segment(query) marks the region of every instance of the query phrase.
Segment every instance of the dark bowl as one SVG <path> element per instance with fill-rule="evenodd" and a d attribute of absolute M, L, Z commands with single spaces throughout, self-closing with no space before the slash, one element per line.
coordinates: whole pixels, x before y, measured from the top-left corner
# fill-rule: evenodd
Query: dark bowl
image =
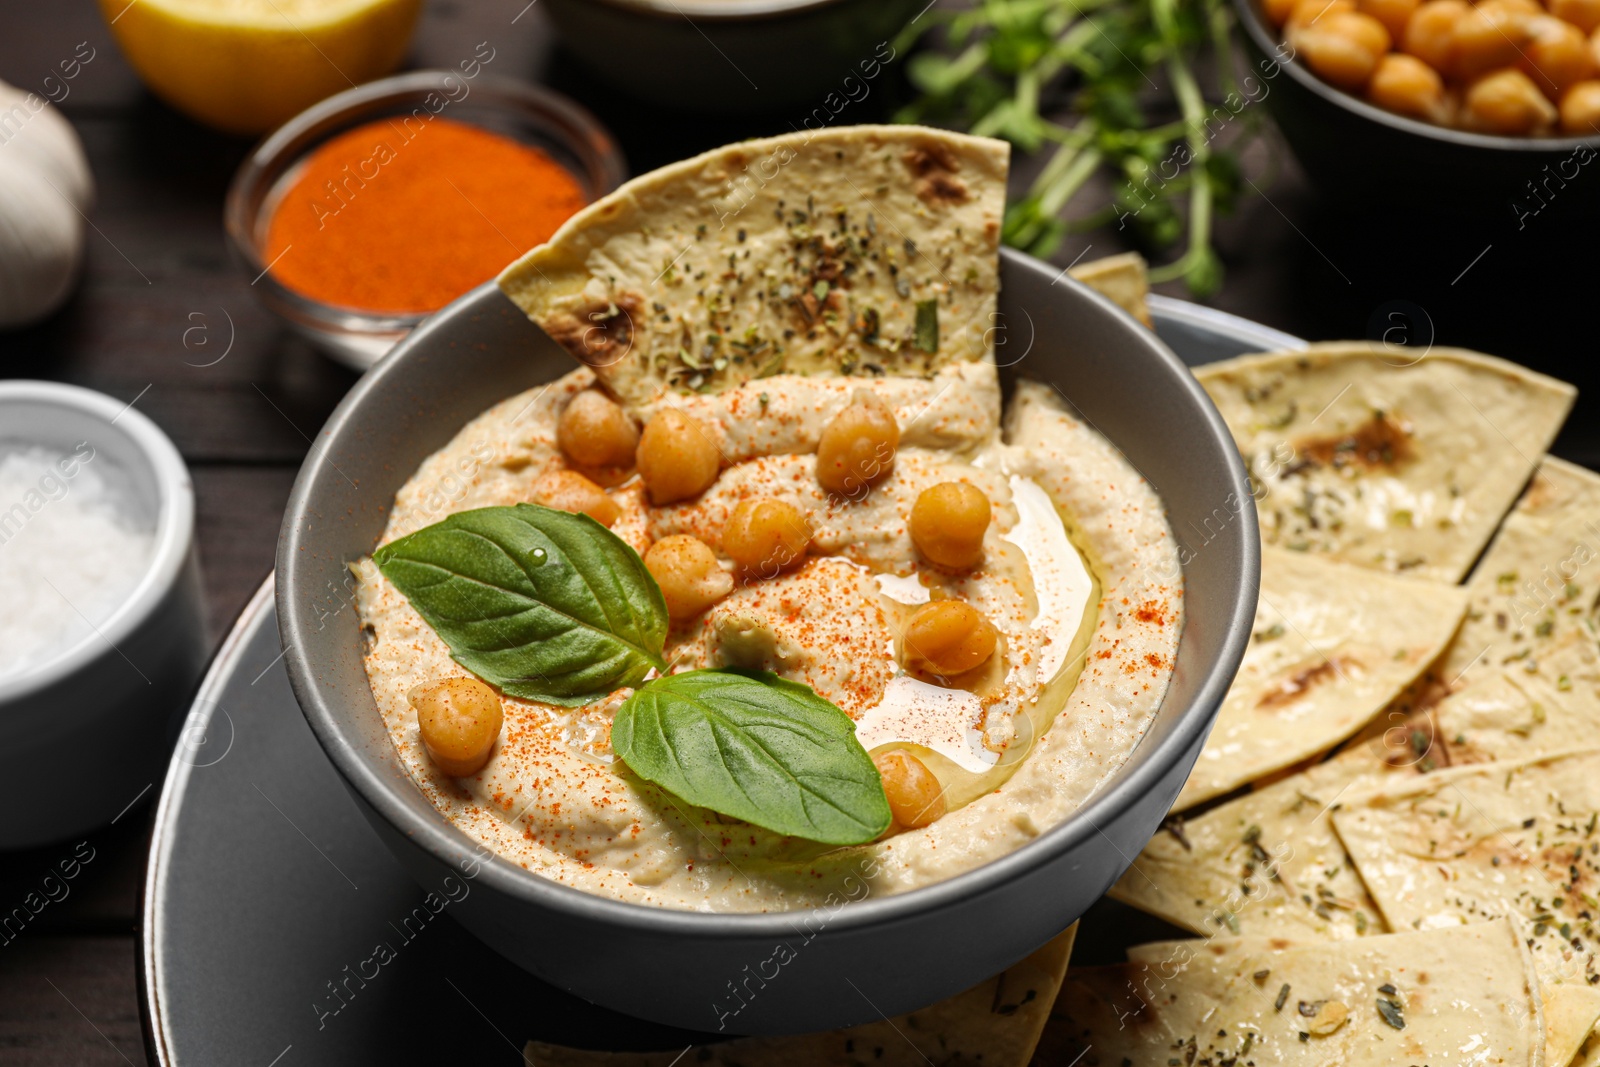
<path fill-rule="evenodd" d="M 1171 686 L 1149 731 L 1124 765 L 1080 810 L 1024 847 L 992 863 L 926 888 L 828 909 L 761 915 L 674 911 L 614 901 L 557 884 L 484 852 L 436 810 L 403 769 L 368 687 L 347 564 L 375 548 L 395 493 L 421 462 L 491 404 L 571 370 L 571 358 L 490 285 L 476 290 L 427 321 L 357 383 L 324 427 L 294 486 L 279 544 L 277 606 L 287 668 L 296 697 L 319 741 L 378 834 L 421 885 L 437 891 L 449 876 L 474 880 L 450 913 L 494 949 L 541 978 L 609 1008 L 688 1029 L 716 1030 L 733 983 L 754 992 L 728 1030 L 777 1034 L 830 1028 L 920 1008 L 974 984 L 1019 960 L 1074 921 L 1118 878 L 1157 829 L 1195 761 L 1247 644 L 1259 583 L 1259 538 L 1246 473 L 1227 428 L 1191 374 L 1163 343 L 1108 301 L 1044 263 L 1009 251 L 1003 257 L 1000 309 L 1029 376 L 1055 381 L 1088 420 L 1118 446 L 1163 497 L 1184 559 L 1186 618 Z M 779 978 L 764 982 L 755 972 L 782 941 L 794 949 Z"/>
<path fill-rule="evenodd" d="M 1234 0 L 1257 90 L 1245 93 L 1264 103 L 1313 184 L 1327 197 L 1373 212 L 1401 216 L 1415 212 L 1499 214 L 1509 218 L 1534 210 L 1578 175 L 1600 147 L 1600 137 L 1504 137 L 1455 129 L 1418 121 L 1375 106 L 1322 80 L 1297 58 L 1280 59 L 1283 34 L 1264 17 L 1257 0 Z M 1575 214 L 1600 217 L 1600 199 L 1573 193 L 1565 197 Z"/>
<path fill-rule="evenodd" d="M 548 0 L 547 7 L 567 46 L 596 77 L 652 104 L 699 111 L 733 114 L 800 108 L 811 111 L 804 121 L 813 129 L 831 125 L 838 112 L 881 88 L 874 83 L 895 56 L 890 42 L 928 0 Z"/>

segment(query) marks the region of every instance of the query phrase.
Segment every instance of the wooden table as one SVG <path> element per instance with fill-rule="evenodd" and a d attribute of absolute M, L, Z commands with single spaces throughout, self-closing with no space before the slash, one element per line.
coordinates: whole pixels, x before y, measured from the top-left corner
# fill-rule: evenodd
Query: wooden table
<path fill-rule="evenodd" d="M 219 219 L 227 181 L 250 145 L 198 128 L 149 96 L 121 59 L 92 3 L 0 0 L 0 79 L 32 89 L 84 40 L 96 51 L 62 105 L 84 140 L 98 186 L 83 284 L 65 308 L 37 328 L 0 335 L 0 374 L 69 381 L 136 403 L 174 439 L 196 478 L 200 544 L 213 645 L 220 640 L 249 594 L 270 570 L 282 509 L 309 440 L 356 377 L 288 335 L 256 301 L 226 253 Z M 1576 201 L 1600 195 L 1600 179 L 1584 172 L 1535 216 L 1520 220 L 1510 204 L 1489 204 L 1476 216 L 1418 221 L 1404 203 L 1343 210 L 1317 199 L 1273 135 L 1249 153 L 1250 172 L 1260 187 L 1221 228 L 1221 247 L 1231 273 L 1214 305 L 1311 338 L 1377 336 L 1404 309 L 1414 323 L 1431 322 L 1434 340 L 1509 356 L 1587 387 L 1599 376 L 1589 320 L 1599 297 L 1592 230 L 1569 216 Z M 149 830 L 149 802 L 88 839 L 95 855 L 65 899 L 48 907 L 20 938 L 0 948 L 0 1063 L 97 1065 L 144 1062 L 135 977 L 135 923 Z M 786 130 L 799 116 L 714 120 L 653 110 L 601 90 L 555 46 L 542 10 L 521 0 L 434 0 L 427 8 L 409 60 L 413 66 L 452 66 L 485 39 L 496 49 L 494 73 L 548 82 L 588 104 L 617 134 L 637 172 L 735 138 Z M 0 913 L 16 906 L 72 844 L 0 855 Z M 1557 450 L 1591 466 L 1600 460 L 1594 403 L 1583 399 Z M 1060 262 L 1118 252 L 1130 236 L 1110 229 L 1074 239 L 1057 255 Z M 850 122 L 881 118 L 888 92 L 862 103 Z"/>

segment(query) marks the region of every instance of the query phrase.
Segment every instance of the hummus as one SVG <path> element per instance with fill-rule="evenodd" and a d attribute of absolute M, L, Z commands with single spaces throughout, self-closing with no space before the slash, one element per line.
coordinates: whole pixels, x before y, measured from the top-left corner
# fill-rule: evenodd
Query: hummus
<path fill-rule="evenodd" d="M 908 890 L 950 877 L 1012 852 L 1069 815 L 1123 763 L 1149 725 L 1170 682 L 1182 621 L 1182 587 L 1176 547 L 1159 498 L 1111 444 L 1073 415 L 1048 386 L 1021 382 L 1003 427 L 998 372 L 990 362 L 957 362 L 925 378 L 774 375 L 712 393 L 663 396 L 633 412 L 646 421 L 670 405 L 715 428 L 724 467 L 709 491 L 681 503 L 652 507 L 637 476 L 609 490 L 621 513 L 610 528 L 639 552 L 670 534 L 693 534 L 721 553 L 720 534 L 735 505 L 751 497 L 779 498 L 805 514 L 814 532 L 803 566 L 745 582 L 697 617 L 674 624 L 665 649 L 671 671 L 728 665 L 766 669 L 810 686 L 857 721 L 857 735 L 869 752 L 891 745 L 916 753 L 943 785 L 950 811 L 937 821 L 863 845 L 838 848 L 786 837 L 686 804 L 610 758 L 610 719 L 629 689 L 575 709 L 503 697 L 504 727 L 487 765 L 459 780 L 440 773 L 425 751 L 407 693 L 425 682 L 464 675 L 445 644 L 370 559 L 354 564 L 372 691 L 405 767 L 445 818 L 498 854 L 552 880 L 609 898 L 670 908 L 724 912 L 779 911 Z M 567 465 L 556 439 L 559 414 L 596 379 L 586 368 L 490 408 L 423 464 L 398 494 L 383 540 L 389 542 L 463 510 L 529 501 L 538 479 Z M 999 632 L 998 652 L 957 689 L 907 675 L 896 652 L 902 625 L 916 604 L 956 596 L 983 612 Z M 856 500 L 829 496 L 816 481 L 814 452 L 829 419 L 864 388 L 891 409 L 902 434 L 892 473 Z M 907 531 L 907 516 L 920 491 L 950 480 L 978 486 L 994 505 L 981 565 L 954 576 L 922 563 Z"/>

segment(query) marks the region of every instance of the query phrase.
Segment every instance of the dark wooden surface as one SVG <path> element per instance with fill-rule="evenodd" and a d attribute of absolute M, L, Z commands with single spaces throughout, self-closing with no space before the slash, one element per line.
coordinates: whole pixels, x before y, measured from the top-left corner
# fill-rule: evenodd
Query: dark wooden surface
<path fill-rule="evenodd" d="M 63 310 L 35 329 L 0 334 L 0 375 L 72 381 L 139 404 L 176 442 L 194 472 L 199 502 L 199 537 L 214 644 L 270 568 L 282 508 L 307 443 L 355 377 L 286 334 L 258 304 L 225 252 L 219 217 L 226 184 L 249 145 L 199 128 L 150 98 L 124 63 L 88 0 L 0 0 L 0 79 L 32 89 L 84 40 L 97 50 L 61 106 L 82 136 L 99 187 L 82 286 Z M 1315 194 L 1271 133 L 1248 156 L 1259 188 L 1220 229 L 1229 280 L 1214 305 L 1311 338 L 1375 337 L 1401 306 L 1414 326 L 1410 341 L 1475 347 L 1519 360 L 1587 387 L 1597 374 L 1592 325 L 1599 289 L 1592 230 L 1570 216 L 1570 204 L 1600 195 L 1600 179 L 1584 172 L 1550 207 L 1520 228 L 1510 204 L 1485 204 L 1478 214 L 1428 219 L 1410 202 L 1338 208 Z M 149 831 L 148 803 L 88 840 L 95 854 L 64 900 L 49 906 L 20 938 L 0 949 L 0 1064 L 94 1064 L 144 1063 L 135 981 L 136 907 Z M 716 120 L 654 111 L 606 93 L 556 47 L 541 9 L 522 0 L 433 0 L 415 39 L 410 64 L 452 66 L 485 39 L 495 48 L 494 73 L 551 83 L 587 104 L 617 133 L 636 172 L 737 137 L 784 131 L 798 115 Z M 0 911 L 17 904 L 74 844 L 0 855 Z M 1557 447 L 1565 456 L 1593 465 L 1600 457 L 1593 404 L 1585 398 Z M 1057 257 L 1062 263 L 1117 252 L 1128 235 L 1108 229 L 1072 239 Z M 880 119 L 888 89 L 841 120 Z M 229 345 L 227 358 L 204 367 Z"/>

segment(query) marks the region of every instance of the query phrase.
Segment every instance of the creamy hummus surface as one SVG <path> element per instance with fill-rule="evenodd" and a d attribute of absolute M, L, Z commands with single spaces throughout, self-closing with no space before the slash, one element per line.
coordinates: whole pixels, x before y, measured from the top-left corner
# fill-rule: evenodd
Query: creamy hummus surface
<path fill-rule="evenodd" d="M 723 525 L 741 500 L 777 497 L 802 511 L 814 531 L 804 564 L 771 577 L 743 578 L 714 606 L 672 628 L 665 652 L 673 671 L 726 665 L 767 669 L 811 687 L 848 713 L 869 752 L 891 745 L 914 753 L 939 777 L 950 811 L 932 824 L 843 849 L 797 840 L 693 807 L 611 761 L 610 718 L 631 689 L 575 709 L 503 697 L 504 729 L 488 763 L 476 775 L 452 780 L 433 766 L 406 695 L 419 684 L 467 674 L 409 603 L 369 559 L 355 564 L 371 687 L 403 763 L 434 804 L 461 830 L 511 861 L 563 884 L 620 900 L 695 911 L 778 911 L 907 890 L 956 875 L 1011 852 L 1065 818 L 1123 763 L 1148 726 L 1168 687 L 1183 622 L 1178 552 L 1158 497 L 1111 444 L 1075 417 L 1048 386 L 1022 382 L 1003 424 L 998 373 L 989 363 L 957 363 L 928 378 L 768 377 L 710 395 L 672 396 L 636 413 L 647 422 L 662 405 L 678 406 L 717 431 L 724 468 L 708 491 L 683 503 L 652 507 L 637 476 L 609 490 L 622 512 L 610 528 L 639 552 L 670 534 L 693 534 L 719 552 Z M 536 480 L 566 466 L 555 431 L 563 407 L 595 381 L 584 369 L 485 411 L 421 466 L 397 496 L 383 541 L 409 534 L 457 511 L 530 501 Z M 999 652 L 955 689 L 920 680 L 900 667 L 901 627 L 917 604 L 957 597 L 983 612 L 1000 632 Z M 864 388 L 891 408 L 902 434 L 892 473 L 857 500 L 829 496 L 814 476 L 821 429 Z M 921 490 L 952 480 L 981 488 L 995 509 L 980 566 L 954 576 L 922 562 L 907 533 L 907 517 Z"/>

